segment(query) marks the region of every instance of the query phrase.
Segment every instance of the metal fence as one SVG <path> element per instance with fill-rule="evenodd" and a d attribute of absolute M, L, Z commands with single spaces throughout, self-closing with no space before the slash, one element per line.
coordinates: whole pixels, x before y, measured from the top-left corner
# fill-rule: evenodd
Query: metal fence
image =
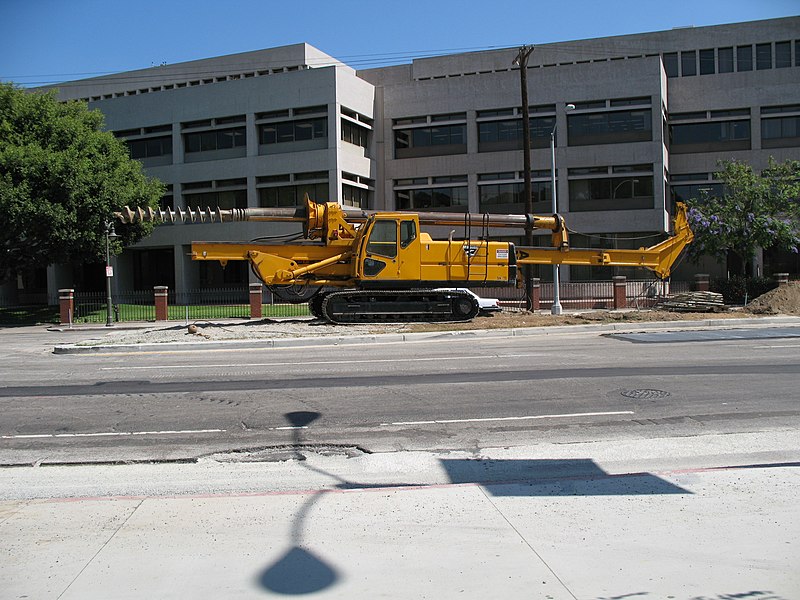
<path fill-rule="evenodd" d="M 250 318 L 249 288 L 244 287 L 168 291 L 168 319 L 176 321 L 191 321 L 209 319 Z M 561 305 L 565 310 L 613 308 L 613 281 L 590 281 L 586 282 L 562 282 L 560 286 Z M 149 290 L 115 293 L 112 297 L 112 320 L 116 322 L 137 321 L 155 321 L 154 291 Z M 682 293 L 690 290 L 690 282 L 670 282 L 627 280 L 626 285 L 627 306 L 633 308 L 649 308 L 669 294 Z M 107 319 L 107 301 L 105 292 L 86 292 L 76 291 L 74 299 L 74 314 L 70 317 L 73 323 L 105 323 Z M 264 318 L 310 316 L 306 302 L 295 304 L 287 303 L 264 287 L 262 298 L 262 314 Z M 523 287 L 470 286 L 471 290 L 483 297 L 498 298 L 502 307 L 507 310 L 525 310 L 525 292 Z M 54 314 L 52 308 L 58 306 L 58 297 L 25 298 L 51 310 L 39 318 L 43 321 L 50 320 L 57 322 L 57 308 Z M 553 287 L 552 282 L 540 282 L 540 308 L 548 310 L 552 303 Z M 3 307 L 7 319 L 12 318 L 12 307 Z M 27 305 L 22 312 L 29 315 L 32 309 Z"/>
<path fill-rule="evenodd" d="M 130 291 L 112 295 L 112 318 L 113 322 L 134 321 L 155 321 L 154 295 L 152 291 Z M 88 292 L 76 291 L 74 297 L 74 314 L 71 320 L 75 323 L 105 323 L 107 319 L 107 295 L 103 292 Z"/>
<path fill-rule="evenodd" d="M 614 307 L 614 281 L 572 281 L 560 283 L 559 290 L 561 306 L 566 310 L 609 309 Z M 690 288 L 690 282 L 663 282 L 656 280 L 627 280 L 626 285 L 626 296 L 627 306 L 633 308 L 650 308 L 670 294 L 688 292 Z M 470 289 L 480 296 L 490 298 L 497 298 L 504 309 L 511 310 L 525 310 L 525 287 L 482 287 L 470 286 Z M 540 308 L 547 309 L 552 305 L 554 292 L 552 282 L 540 282 Z"/>
<path fill-rule="evenodd" d="M 182 291 L 168 290 L 168 320 L 189 321 L 212 319 L 250 318 L 249 288 L 234 288 L 199 289 Z M 156 316 L 153 290 L 116 293 L 112 295 L 112 318 L 114 322 L 137 321 L 155 321 Z M 107 319 L 107 298 L 105 292 L 84 292 L 76 291 L 74 302 L 75 311 L 73 323 L 105 323 Z M 306 316 L 310 314 L 306 303 L 298 304 L 284 303 L 267 293 L 262 308 L 263 317 L 281 317 Z"/>

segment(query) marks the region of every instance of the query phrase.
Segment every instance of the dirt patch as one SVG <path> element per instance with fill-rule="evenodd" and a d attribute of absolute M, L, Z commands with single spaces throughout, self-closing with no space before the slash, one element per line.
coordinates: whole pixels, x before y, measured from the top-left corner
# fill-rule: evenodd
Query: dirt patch
<path fill-rule="evenodd" d="M 470 322 L 442 324 L 430 323 L 413 324 L 404 326 L 403 330 L 413 332 L 444 331 L 453 331 L 479 329 L 509 329 L 529 327 L 536 327 L 624 322 L 689 321 L 712 319 L 740 318 L 752 315 L 744 315 L 739 311 L 731 311 L 717 314 L 676 312 L 653 310 L 631 310 L 629 311 L 594 311 L 557 315 L 553 315 L 545 312 L 533 313 L 524 311 L 512 312 L 504 312 L 485 317 L 479 317 Z"/>
<path fill-rule="evenodd" d="M 774 289 L 760 296 L 754 300 L 744 309 L 751 314 L 785 314 L 800 315 L 800 282 L 795 281 L 788 284 Z"/>
<path fill-rule="evenodd" d="M 534 313 L 523 311 L 505 311 L 464 323 L 367 324 L 353 325 L 335 325 L 312 319 L 266 319 L 235 323 L 227 322 L 222 323 L 200 322 L 190 325 L 174 325 L 166 327 L 155 327 L 131 331 L 113 331 L 99 337 L 78 342 L 81 346 L 157 343 L 184 343 L 231 340 L 254 340 L 305 337 L 346 337 L 386 333 L 431 332 L 507 329 L 588 324 L 629 323 L 668 321 L 699 321 L 709 319 L 728 319 L 789 312 L 778 308 L 785 305 L 773 299 L 774 312 L 746 312 L 740 309 L 714 314 L 704 313 L 671 312 L 660 310 L 626 310 L 614 311 L 600 310 L 566 314 L 555 316 L 546 311 Z"/>

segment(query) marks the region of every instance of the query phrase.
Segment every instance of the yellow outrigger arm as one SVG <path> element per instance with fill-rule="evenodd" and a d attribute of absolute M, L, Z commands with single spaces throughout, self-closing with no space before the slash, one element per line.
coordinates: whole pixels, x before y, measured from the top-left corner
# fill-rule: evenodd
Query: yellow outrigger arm
<path fill-rule="evenodd" d="M 561 264 L 595 266 L 613 266 L 642 267 L 652 270 L 662 279 L 669 277 L 672 268 L 683 250 L 694 238 L 688 223 L 687 208 L 684 203 L 677 203 L 672 236 L 653 246 L 636 250 L 612 249 L 580 249 L 570 248 L 568 243 L 563 243 L 557 247 L 517 247 L 517 265 L 535 264 L 554 265 Z"/>

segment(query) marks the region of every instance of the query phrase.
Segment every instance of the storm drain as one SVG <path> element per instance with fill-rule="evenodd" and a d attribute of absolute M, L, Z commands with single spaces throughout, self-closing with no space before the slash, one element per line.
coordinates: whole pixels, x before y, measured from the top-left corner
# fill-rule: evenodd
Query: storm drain
<path fill-rule="evenodd" d="M 276 462 L 303 461 L 307 459 L 308 455 L 313 454 L 320 456 L 353 458 L 370 453 L 358 446 L 344 445 L 288 445 L 247 449 L 211 454 L 206 458 L 222 463 Z"/>
<path fill-rule="evenodd" d="M 620 392 L 622 396 L 629 398 L 640 400 L 644 400 L 661 399 L 669 397 L 670 393 L 666 391 L 654 389 L 635 389 L 631 390 L 623 390 Z"/>

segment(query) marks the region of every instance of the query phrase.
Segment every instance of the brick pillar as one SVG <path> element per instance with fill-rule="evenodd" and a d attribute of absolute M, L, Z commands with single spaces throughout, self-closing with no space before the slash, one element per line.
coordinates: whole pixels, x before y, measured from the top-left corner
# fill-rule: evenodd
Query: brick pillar
<path fill-rule="evenodd" d="M 626 298 L 626 276 L 612 276 L 613 284 L 613 309 L 623 309 L 627 307 Z"/>
<path fill-rule="evenodd" d="M 154 289 L 155 313 L 155 321 L 164 321 L 168 320 L 168 286 L 155 286 Z"/>
<path fill-rule="evenodd" d="M 263 299 L 262 301 L 263 293 L 263 288 L 261 283 L 254 283 L 249 286 L 250 316 L 250 318 L 262 318 L 263 314 L 262 309 Z"/>
<path fill-rule="evenodd" d="M 694 287 L 695 291 L 702 292 L 706 292 L 710 290 L 709 274 L 696 274 L 694 278 Z"/>
<path fill-rule="evenodd" d="M 779 287 L 788 285 L 789 281 L 789 273 L 775 273 L 774 276 L 776 279 Z"/>
<path fill-rule="evenodd" d="M 60 319 L 60 324 L 72 324 L 74 321 L 74 289 L 58 289 L 59 297 Z"/>
<path fill-rule="evenodd" d="M 540 278 L 532 278 L 531 295 L 531 310 L 535 311 L 540 309 L 540 299 L 541 295 Z"/>

